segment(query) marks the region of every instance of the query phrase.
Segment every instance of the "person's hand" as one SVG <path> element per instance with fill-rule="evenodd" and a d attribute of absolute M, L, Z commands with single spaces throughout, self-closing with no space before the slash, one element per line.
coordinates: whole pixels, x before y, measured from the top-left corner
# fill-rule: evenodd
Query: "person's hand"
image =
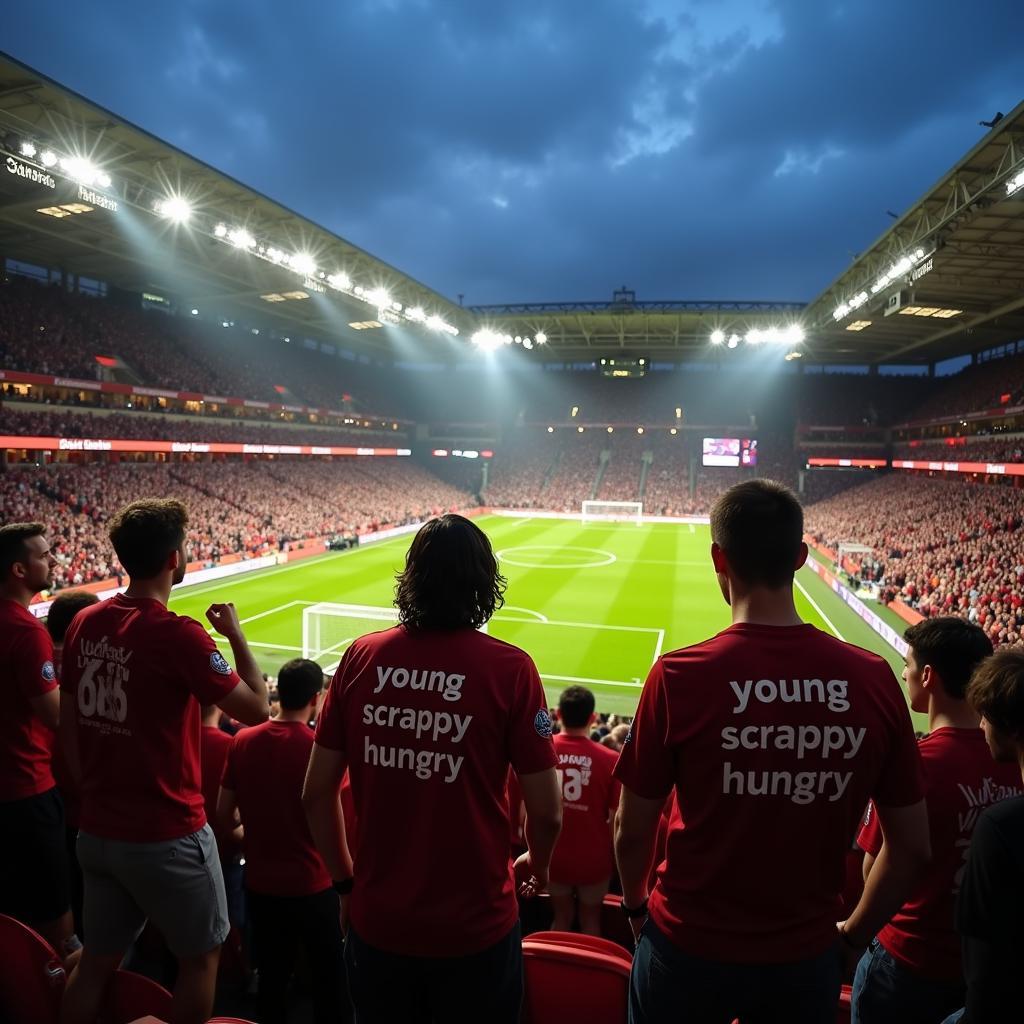
<path fill-rule="evenodd" d="M 518 894 L 525 898 L 531 898 L 545 891 L 548 884 L 548 868 L 541 869 L 532 862 L 531 855 L 529 851 L 518 857 L 514 863 L 514 872 Z"/>
<path fill-rule="evenodd" d="M 228 639 L 234 639 L 241 638 L 243 634 L 234 604 L 230 602 L 213 604 L 206 610 L 206 616 L 212 627 L 223 636 Z"/>
<path fill-rule="evenodd" d="M 843 954 L 844 968 L 848 976 L 852 976 L 855 972 L 858 964 L 868 947 L 867 943 L 862 946 L 845 928 L 846 921 L 836 922 L 837 934 L 840 948 Z"/>

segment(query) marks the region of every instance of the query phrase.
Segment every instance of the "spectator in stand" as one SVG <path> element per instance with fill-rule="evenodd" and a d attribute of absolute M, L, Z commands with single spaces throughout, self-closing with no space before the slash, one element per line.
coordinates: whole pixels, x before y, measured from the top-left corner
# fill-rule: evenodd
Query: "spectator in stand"
<path fill-rule="evenodd" d="M 954 929 L 954 897 L 959 888 L 971 835 L 980 810 L 999 800 L 1021 794 L 1019 769 L 1014 765 L 993 765 L 977 714 L 964 699 L 973 669 L 993 652 L 991 642 L 981 628 L 955 617 L 927 619 L 909 628 L 903 635 L 910 646 L 903 674 L 912 710 L 928 714 L 928 736 L 919 742 L 924 772 L 932 862 L 894 918 L 882 929 L 857 967 L 852 1000 L 853 1024 L 935 1024 L 964 1003 L 964 990 L 959 940 Z M 867 880 L 885 843 L 872 806 L 857 842 L 865 850 L 864 876 Z"/>
<path fill-rule="evenodd" d="M 130 579 L 126 592 L 78 613 L 65 636 L 65 670 L 61 683 L 62 740 L 72 774 L 80 781 L 82 801 L 78 854 L 85 878 L 84 916 L 87 945 L 68 982 L 62 1006 L 62 1024 L 92 1024 L 108 980 L 150 918 L 179 962 L 170 1024 L 199 1024 L 208 1020 L 212 1007 L 220 947 L 229 930 L 225 893 L 215 842 L 203 810 L 200 768 L 200 704 L 216 703 L 245 724 L 257 724 L 267 717 L 267 691 L 231 604 L 212 605 L 206 617 L 229 641 L 242 678 L 238 677 L 199 622 L 170 612 L 166 606 L 173 586 L 183 580 L 186 562 L 187 511 L 178 500 L 134 501 L 111 518 L 110 540 Z"/>
<path fill-rule="evenodd" d="M 283 666 L 277 680 L 282 711 L 276 719 L 240 732 L 231 743 L 219 797 L 218 812 L 224 831 L 233 827 L 238 815 L 244 832 L 247 892 L 251 917 L 261 1023 L 284 1024 L 288 1020 L 287 997 L 297 949 L 301 946 L 310 966 L 313 989 L 314 1020 L 319 1024 L 334 1024 L 352 1015 L 345 988 L 339 894 L 334 891 L 330 875 L 315 848 L 301 804 L 303 783 L 314 739 L 308 723 L 314 717 L 324 681 L 322 669 L 312 661 L 296 658 Z"/>
<path fill-rule="evenodd" d="M 0 528 L 0 677 L 4 685 L 4 713 L 0 718 L 0 850 L 0 912 L 14 916 L 32 926 L 51 943 L 65 961 L 82 948 L 73 928 L 69 866 L 66 853 L 64 806 L 51 768 L 51 749 L 59 718 L 60 704 L 52 641 L 43 624 L 28 610 L 32 598 L 48 587 L 55 562 L 42 523 L 10 523 Z"/>
<path fill-rule="evenodd" d="M 716 504 L 711 514 L 712 560 L 734 624 L 708 641 L 658 658 L 647 679 L 630 735 L 615 770 L 623 788 L 614 841 L 626 912 L 639 939 L 629 988 L 631 1022 L 769 1020 L 814 1024 L 835 1019 L 844 950 L 858 959 L 873 935 L 895 913 L 929 855 L 920 761 L 905 699 L 886 661 L 801 622 L 793 600 L 793 575 L 806 558 L 802 510 L 791 491 L 772 481 L 757 480 L 733 486 Z M 835 924 L 849 843 L 869 798 L 874 796 L 887 840 L 859 903 L 846 921 Z M 669 825 L 666 851 L 648 907 L 648 880 L 665 800 L 674 789 L 678 805 Z"/>
<path fill-rule="evenodd" d="M 222 872 L 224 879 L 229 921 L 232 926 L 241 929 L 245 921 L 245 903 L 243 883 L 244 867 L 241 856 L 242 833 L 240 828 L 224 828 L 217 814 L 218 793 L 232 739 L 232 735 L 220 728 L 222 713 L 215 703 L 202 707 L 201 714 L 200 760 L 204 812 L 215 838 Z"/>
<path fill-rule="evenodd" d="M 319 716 L 303 799 L 318 849 L 343 895 L 352 886 L 351 922 L 345 947 L 346 971 L 357 1018 L 363 1024 L 408 1020 L 518 1022 L 522 990 L 522 959 L 516 888 L 525 896 L 545 889 L 561 814 L 551 722 L 538 672 L 527 653 L 478 630 L 501 604 L 504 584 L 487 536 L 462 516 L 446 515 L 426 523 L 414 538 L 396 588 L 400 625 L 356 640 L 345 652 Z M 516 772 L 527 811 L 526 852 L 511 864 L 506 784 L 510 765 Z M 348 765 L 360 835 L 353 872 L 337 797 Z"/>
<path fill-rule="evenodd" d="M 956 928 L 961 937 L 967 994 L 965 1010 L 947 1019 L 946 1024 L 960 1019 L 962 1024 L 1004 1024 L 1014 1015 L 1013 1006 L 1019 1006 L 1020 966 L 1024 957 L 1024 941 L 1021 930 L 1021 908 L 1024 904 L 1024 797 L 1019 796 L 996 803 L 981 814 L 974 830 L 956 908 Z M 979 715 L 990 752 L 996 761 L 1015 766 L 1024 777 L 1024 652 L 1019 647 L 1000 650 L 980 665 L 973 675 L 967 693 L 968 702 Z"/>
<path fill-rule="evenodd" d="M 69 863 L 72 913 L 76 933 L 82 933 L 83 885 L 82 873 L 77 857 L 76 847 L 80 816 L 80 794 L 68 768 L 61 744 L 55 741 L 52 753 L 52 769 L 64 804 L 65 814 L 65 844 Z M 59 679 L 62 672 L 63 646 L 67 630 L 78 611 L 97 603 L 100 599 L 89 591 L 68 591 L 57 595 L 52 602 L 47 613 L 46 627 L 54 646 L 54 665 Z"/>
<path fill-rule="evenodd" d="M 553 929 L 569 931 L 578 912 L 580 932 L 600 936 L 601 910 L 613 871 L 611 823 L 618 804 L 620 787 L 612 775 L 617 759 L 614 752 L 590 739 L 590 728 L 596 719 L 594 694 L 577 684 L 566 689 L 560 696 L 557 715 L 563 729 L 553 740 L 558 762 L 558 774 L 563 796 L 563 826 L 552 859 L 549 887 L 554 911 Z"/>

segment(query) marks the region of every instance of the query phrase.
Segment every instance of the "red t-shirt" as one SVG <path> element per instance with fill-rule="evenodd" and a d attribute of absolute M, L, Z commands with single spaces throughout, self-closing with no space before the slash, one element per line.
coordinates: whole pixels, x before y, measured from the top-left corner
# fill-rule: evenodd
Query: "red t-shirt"
<path fill-rule="evenodd" d="M 553 738 L 563 799 L 563 815 L 562 828 L 553 855 L 550 873 L 553 882 L 569 885 L 590 885 L 609 880 L 613 873 L 612 839 L 609 821 L 617 808 L 620 786 L 613 776 L 618 754 L 586 737 L 575 737 L 559 733 Z"/>
<path fill-rule="evenodd" d="M 56 688 L 58 684 L 54 664 L 53 644 L 45 626 L 22 605 L 12 600 L 0 599 L 0 676 L 4 689 L 3 711 L 0 715 L 0 801 L 20 800 L 48 791 L 55 786 L 51 765 L 51 751 L 55 735 L 34 712 L 30 701 Z"/>
<path fill-rule="evenodd" d="M 314 741 L 313 731 L 303 722 L 271 720 L 251 728 L 241 730 L 230 744 L 222 785 L 235 793 L 244 830 L 243 847 L 246 860 L 246 887 L 258 893 L 286 897 L 311 895 L 330 888 L 332 881 L 312 839 L 301 800 L 304 779 Z"/>
<path fill-rule="evenodd" d="M 226 837 L 217 820 L 216 811 L 218 792 L 224 772 L 224 768 L 233 738 L 216 726 L 201 726 L 200 745 L 201 785 L 205 815 L 215 834 L 221 859 L 232 857 L 238 851 L 229 833 Z"/>
<path fill-rule="evenodd" d="M 844 882 L 845 856 L 870 797 L 890 807 L 914 804 L 923 796 L 920 763 L 906 700 L 888 664 L 880 657 L 838 640 L 807 624 L 787 628 L 738 623 L 702 644 L 663 655 L 650 670 L 630 736 L 616 768 L 616 778 L 642 798 L 663 799 L 675 786 L 678 811 L 672 815 L 663 862 L 649 903 L 652 921 L 688 954 L 730 962 L 785 962 L 819 955 L 836 942 L 835 924 Z"/>
<path fill-rule="evenodd" d="M 526 652 L 472 628 L 449 632 L 409 631 L 400 626 L 357 639 L 344 654 L 317 723 L 316 743 L 346 755 L 360 830 L 350 917 L 356 933 L 368 944 L 387 951 L 411 955 L 454 956 L 477 952 L 494 944 L 513 928 L 518 912 L 510 855 L 506 784 L 509 764 L 522 776 L 554 767 L 552 725 L 537 670 Z"/>
<path fill-rule="evenodd" d="M 182 837 L 201 829 L 206 822 L 200 772 L 200 706 L 221 702 L 241 681 L 198 621 L 174 614 L 158 601 L 120 595 L 79 611 L 65 637 L 61 690 L 75 697 L 78 712 L 77 730 L 82 776 L 80 829 L 101 838 L 133 842 L 157 842 Z"/>
<path fill-rule="evenodd" d="M 973 829 L 981 812 L 994 802 L 1023 793 L 1019 766 L 994 762 L 982 730 L 943 727 L 919 742 L 924 774 L 932 854 L 932 860 L 909 899 L 878 936 L 880 942 L 907 970 L 938 979 L 959 979 L 962 975 L 960 939 L 954 928 L 954 904 L 965 868 Z M 872 804 L 857 839 L 859 846 L 875 857 L 883 846 L 882 831 Z"/>

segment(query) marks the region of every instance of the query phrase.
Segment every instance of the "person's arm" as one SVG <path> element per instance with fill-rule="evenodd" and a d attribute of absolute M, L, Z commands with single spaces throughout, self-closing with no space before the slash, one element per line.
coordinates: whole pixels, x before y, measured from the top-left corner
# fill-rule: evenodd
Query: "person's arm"
<path fill-rule="evenodd" d="M 240 841 L 242 835 L 241 828 L 242 824 L 240 819 L 236 795 L 234 789 L 226 789 L 223 785 L 219 787 L 216 807 L 216 814 L 219 826 L 225 834 L 237 832 L 237 837 Z"/>
<path fill-rule="evenodd" d="M 883 835 L 883 845 L 870 870 L 866 875 L 864 891 L 858 904 L 845 921 L 837 925 L 844 944 L 852 951 L 865 949 L 874 936 L 892 917 L 903 904 L 914 883 L 931 859 L 930 839 L 926 803 L 923 799 L 906 807 L 889 807 L 875 803 Z"/>
<path fill-rule="evenodd" d="M 635 909 L 643 906 L 648 897 L 648 883 L 657 840 L 659 822 L 665 802 L 663 797 L 652 799 L 639 796 L 623 784 L 618 813 L 615 820 L 615 857 L 623 892 L 623 901 L 626 907 Z M 643 918 L 630 919 L 634 933 L 638 934 Z"/>
<path fill-rule="evenodd" d="M 866 883 L 869 876 L 875 863 L 877 858 L 865 850 L 862 865 L 862 876 L 865 883 Z"/>
<path fill-rule="evenodd" d="M 556 768 L 551 767 L 538 772 L 520 775 L 519 781 L 523 802 L 526 808 L 525 837 L 527 851 L 515 861 L 516 879 L 522 896 L 531 896 L 544 891 L 548 884 L 551 857 L 561 829 L 562 815 L 562 803 Z"/>
<path fill-rule="evenodd" d="M 315 845 L 332 879 L 340 882 L 352 877 L 353 871 L 352 860 L 347 841 L 339 794 L 346 766 L 343 753 L 315 744 L 312 749 L 302 794 L 302 803 Z"/>
<path fill-rule="evenodd" d="M 61 691 L 59 696 L 60 708 L 60 722 L 58 732 L 58 741 L 61 745 L 67 769 L 76 788 L 81 788 L 82 777 L 77 730 L 77 703 L 75 695 L 67 691 Z"/>
<path fill-rule="evenodd" d="M 51 730 L 57 731 L 59 725 L 61 701 L 58 688 L 55 687 L 47 692 L 30 699 L 30 705 L 34 714 Z"/>
<path fill-rule="evenodd" d="M 256 725 L 267 720 L 269 713 L 267 689 L 262 672 L 247 643 L 233 603 L 212 604 L 206 613 L 207 621 L 230 643 L 237 673 L 242 681 L 225 697 L 216 703 L 224 712 L 246 725 Z"/>

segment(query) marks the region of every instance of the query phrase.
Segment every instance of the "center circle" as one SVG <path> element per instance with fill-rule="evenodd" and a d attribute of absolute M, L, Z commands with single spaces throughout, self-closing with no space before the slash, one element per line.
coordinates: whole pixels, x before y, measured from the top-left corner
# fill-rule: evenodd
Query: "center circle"
<path fill-rule="evenodd" d="M 505 563 L 519 567 L 542 569 L 576 569 L 602 567 L 616 562 L 616 555 L 603 550 L 576 546 L 551 546 L 529 545 L 512 547 L 496 552 L 496 558 Z M 557 552 L 564 555 L 573 552 L 579 552 L 591 557 L 585 561 L 541 561 L 531 560 L 530 552 Z M 512 553 L 517 553 L 520 557 L 512 557 Z M 598 560 L 591 556 L 599 556 Z"/>

